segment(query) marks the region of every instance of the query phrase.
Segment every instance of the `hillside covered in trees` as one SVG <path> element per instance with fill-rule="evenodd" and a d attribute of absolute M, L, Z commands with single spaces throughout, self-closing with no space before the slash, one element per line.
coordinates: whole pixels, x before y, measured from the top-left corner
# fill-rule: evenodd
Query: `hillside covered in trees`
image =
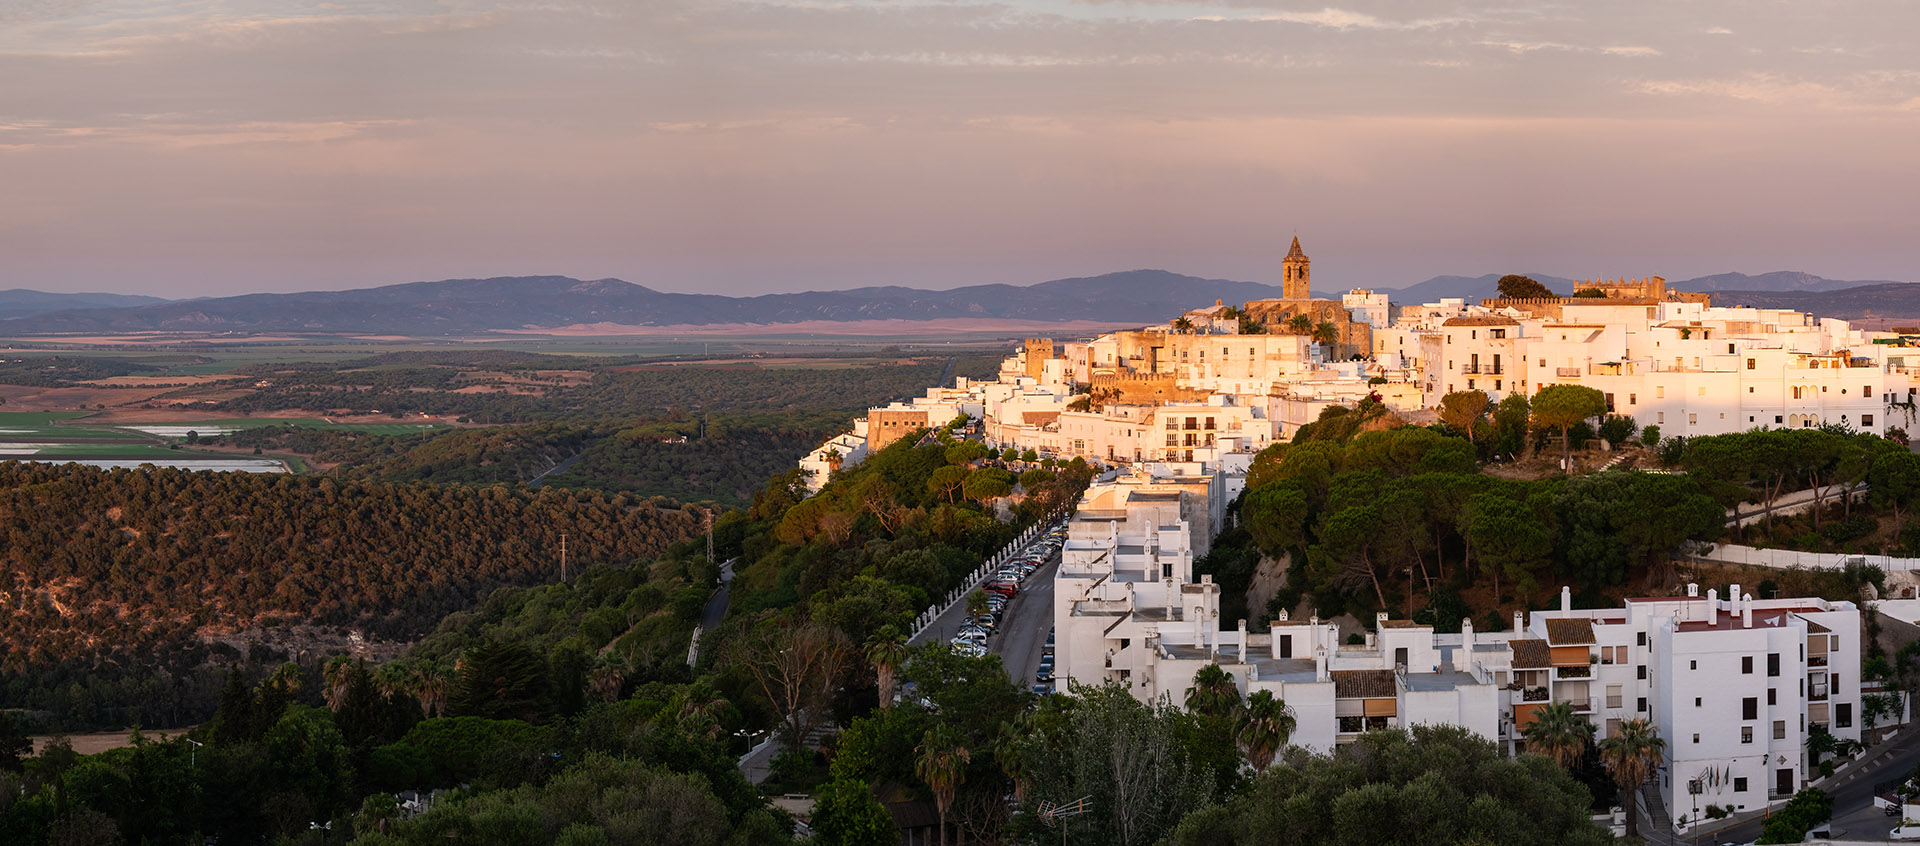
<path fill-rule="evenodd" d="M 498 586 L 551 581 L 559 576 L 561 537 L 574 564 L 647 560 L 700 529 L 704 516 L 667 503 L 587 491 L 378 483 L 303 477 L 154 470 L 97 470 L 74 465 L 0 464 L 0 529 L 5 529 L 4 559 L 0 559 L 0 686 L 11 706 L 51 710 L 65 721 L 92 722 L 100 710 L 139 705 L 178 717 L 191 714 L 192 691 L 157 698 L 112 684 L 152 673 L 186 673 L 216 658 L 204 640 L 247 632 L 252 639 L 271 640 L 271 632 L 298 624 L 353 627 L 375 637 L 404 638 L 420 635 L 448 614 L 468 607 Z M 149 709 L 149 721 L 167 720 Z"/>

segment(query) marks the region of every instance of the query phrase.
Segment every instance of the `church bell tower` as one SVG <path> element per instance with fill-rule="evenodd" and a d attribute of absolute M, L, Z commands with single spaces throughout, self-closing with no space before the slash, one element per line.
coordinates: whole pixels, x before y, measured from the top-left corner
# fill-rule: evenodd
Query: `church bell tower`
<path fill-rule="evenodd" d="M 1297 234 L 1293 239 L 1290 250 L 1283 261 L 1283 298 L 1289 300 L 1306 300 L 1311 298 L 1310 283 L 1310 259 L 1303 253 Z"/>

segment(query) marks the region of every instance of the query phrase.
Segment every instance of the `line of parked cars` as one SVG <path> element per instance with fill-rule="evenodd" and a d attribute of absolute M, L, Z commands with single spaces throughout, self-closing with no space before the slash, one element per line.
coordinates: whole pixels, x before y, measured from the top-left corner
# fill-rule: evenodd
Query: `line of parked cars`
<path fill-rule="evenodd" d="M 950 642 L 954 650 L 964 655 L 981 656 L 987 653 L 986 640 L 1000 625 L 1007 605 L 1018 593 L 1023 583 L 1058 551 L 1065 538 L 1064 522 L 1057 524 L 1002 565 L 1000 570 L 983 585 L 982 589 L 988 596 L 986 613 L 967 617 L 960 631 Z M 1050 633 L 1047 660 L 1050 669 L 1052 637 Z"/>

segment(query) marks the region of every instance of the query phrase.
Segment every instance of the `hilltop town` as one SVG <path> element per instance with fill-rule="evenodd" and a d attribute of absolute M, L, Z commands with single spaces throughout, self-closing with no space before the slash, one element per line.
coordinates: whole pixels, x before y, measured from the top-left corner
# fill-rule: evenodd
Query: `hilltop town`
<path fill-rule="evenodd" d="M 1860 331 L 1845 321 L 1778 309 L 1712 307 L 1704 295 L 1670 290 L 1662 278 L 1584 282 L 1572 294 L 1401 304 L 1368 290 L 1351 290 L 1338 302 L 1309 296 L 1310 265 L 1296 238 L 1282 268 L 1288 298 L 1195 308 L 1162 324 L 1070 342 L 1028 338 L 1003 362 L 997 381 L 966 381 L 879 408 L 801 460 L 812 488 L 899 440 L 959 432 L 1015 464 L 1085 464 L 1098 474 L 1065 526 L 1045 605 L 1002 623 L 999 598 L 978 624 L 1010 633 L 1050 625 L 1035 692 L 1118 684 L 1140 702 L 1203 703 L 1211 690 L 1284 702 L 1296 722 L 1290 742 L 1324 755 L 1378 728 L 1451 724 L 1493 741 L 1508 753 L 1543 752 L 1546 725 L 1585 722 L 1590 741 L 1640 726 L 1664 739 L 1667 761 L 1655 792 L 1667 822 L 1700 824 L 1702 802 L 1731 814 L 1766 808 L 1833 770 L 1819 750 L 1856 743 L 1906 708 L 1857 671 L 1866 653 L 1861 604 L 1849 598 L 1780 595 L 1778 587 L 1675 585 L 1672 594 L 1610 599 L 1597 583 L 1562 586 L 1553 602 L 1476 622 L 1471 609 L 1436 620 L 1441 577 L 1415 574 L 1447 566 L 1448 544 L 1440 542 L 1384 568 L 1325 526 L 1341 495 L 1337 468 L 1298 490 L 1327 504 L 1274 510 L 1248 493 L 1285 475 L 1289 445 L 1349 439 L 1348 464 L 1367 433 L 1423 424 L 1476 443 L 1483 416 L 1524 403 L 1557 385 L 1592 388 L 1595 405 L 1580 414 L 1592 446 L 1577 460 L 1536 461 L 1525 477 L 1559 476 L 1615 467 L 1643 444 L 1679 454 L 1685 444 L 1762 429 L 1902 443 L 1912 424 L 1920 350 L 1914 332 Z M 1311 610 L 1339 604 L 1330 579 L 1304 605 L 1297 590 L 1261 609 L 1243 604 L 1195 562 L 1256 550 L 1270 567 L 1293 572 L 1365 572 L 1386 608 L 1336 622 Z M 1692 512 L 1692 523 L 1642 551 L 1666 559 L 1678 543 L 1708 543 L 1721 532 L 1721 512 L 1700 488 L 1628 506 L 1634 512 Z M 1382 560 L 1396 530 L 1386 504 L 1350 503 L 1344 513 L 1366 515 Z M 1531 595 L 1565 567 L 1542 546 L 1538 562 L 1504 570 L 1526 580 Z M 1409 436 L 1399 448 L 1430 472 L 1445 445 Z M 1272 518 L 1311 525 L 1317 510 L 1323 524 L 1266 544 Z M 1363 480 L 1382 487 L 1359 496 L 1395 499 L 1392 469 Z M 1442 519 L 1470 547 L 1479 540 L 1471 517 Z M 1380 587 L 1405 565 L 1405 609 Z M 1001 575 L 1000 597 L 1018 593 L 1025 569 Z M 1496 492 L 1452 508 L 1493 513 Z M 987 634 L 963 629 L 954 646 L 979 649 Z M 1524 442 L 1482 464 L 1515 464 Z M 1009 670 L 1035 669 L 1032 658 L 1008 654 Z M 1501 607 L 1500 564 L 1494 564 L 1493 606 Z M 1472 455 L 1446 472 L 1475 474 Z M 1366 563 L 1337 562 L 1342 544 Z M 1345 418 L 1344 434 L 1313 433 Z M 1340 447 L 1318 452 L 1339 468 Z M 1604 438 L 1590 429 L 1614 421 Z"/>

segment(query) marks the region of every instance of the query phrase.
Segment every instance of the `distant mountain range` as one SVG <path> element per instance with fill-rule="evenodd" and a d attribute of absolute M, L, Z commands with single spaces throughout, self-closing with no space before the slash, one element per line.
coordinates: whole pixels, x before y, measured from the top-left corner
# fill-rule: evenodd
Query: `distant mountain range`
<path fill-rule="evenodd" d="M 158 297 L 104 293 L 49 293 L 26 289 L 0 290 L 0 319 L 17 318 L 73 309 L 130 307 L 168 302 Z"/>
<path fill-rule="evenodd" d="M 592 324 L 647 326 L 746 324 L 773 326 L 815 321 L 922 320 L 965 318 L 1146 324 L 1219 300 L 1234 304 L 1282 295 L 1279 286 L 1187 276 L 1160 270 L 1135 270 L 1021 286 L 997 284 L 933 291 L 894 286 L 739 297 L 661 292 L 612 278 L 586 281 L 557 276 L 508 277 L 420 282 L 354 290 L 248 295 L 173 301 L 114 294 L 52 294 L 26 290 L 0 291 L 0 335 L 158 331 L 398 334 L 412 336 L 460 336 L 503 330 L 550 329 Z M 1670 283 L 1676 289 L 1714 292 L 1716 303 L 1787 307 L 1837 317 L 1920 316 L 1920 283 L 1848 283 L 1792 271 L 1752 276 L 1732 273 Z M 1496 295 L 1498 273 L 1479 277 L 1441 276 L 1388 293 L 1400 304 L 1427 302 L 1446 297 L 1474 299 Z M 1576 281 L 1544 274 L 1529 274 L 1554 290 L 1570 294 Z M 1337 292 L 1316 292 L 1317 296 L 1338 298 Z"/>

